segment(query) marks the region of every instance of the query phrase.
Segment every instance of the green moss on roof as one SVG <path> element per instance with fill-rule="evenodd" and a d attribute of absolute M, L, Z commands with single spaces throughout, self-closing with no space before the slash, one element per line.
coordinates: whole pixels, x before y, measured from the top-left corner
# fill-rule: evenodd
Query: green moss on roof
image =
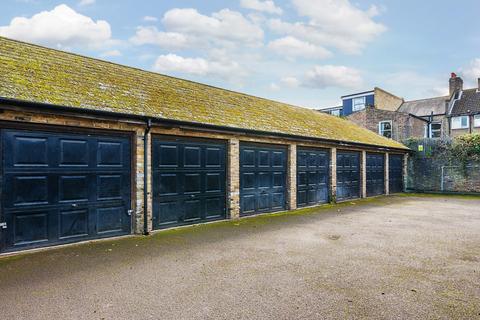
<path fill-rule="evenodd" d="M 378 146 L 407 149 L 402 144 L 380 136 L 349 121 L 312 110 L 209 86 L 193 82 L 81 56 L 28 44 L 0 37 L 0 97 L 86 109 L 108 111 L 204 124 L 285 134 L 366 144 Z"/>

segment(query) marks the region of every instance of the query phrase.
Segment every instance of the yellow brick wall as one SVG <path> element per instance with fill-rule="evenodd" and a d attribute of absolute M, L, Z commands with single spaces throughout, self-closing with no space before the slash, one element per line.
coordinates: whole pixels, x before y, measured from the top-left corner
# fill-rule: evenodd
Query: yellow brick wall
<path fill-rule="evenodd" d="M 400 106 L 403 102 L 403 99 L 387 92 L 382 89 L 378 88 L 374 88 L 375 102 L 375 108 L 380 109 L 392 111 L 396 111 Z"/>

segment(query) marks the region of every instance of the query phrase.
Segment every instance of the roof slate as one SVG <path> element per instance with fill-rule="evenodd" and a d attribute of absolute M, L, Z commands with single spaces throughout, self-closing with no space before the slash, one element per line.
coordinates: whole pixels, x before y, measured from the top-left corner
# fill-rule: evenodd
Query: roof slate
<path fill-rule="evenodd" d="M 480 92 L 476 88 L 472 89 L 463 90 L 462 95 L 460 99 L 455 101 L 451 111 L 451 115 L 472 114 L 480 113 Z"/>
<path fill-rule="evenodd" d="M 446 102 L 448 99 L 447 95 L 441 97 L 437 97 L 426 99 L 410 101 L 405 102 L 399 107 L 398 111 L 415 115 L 420 117 L 425 116 L 430 116 L 432 112 L 435 114 L 444 114 L 446 110 Z"/>
<path fill-rule="evenodd" d="M 81 109 L 108 111 L 126 114 L 147 116 L 159 119 L 165 119 L 251 130 L 357 143 L 386 147 L 406 149 L 401 143 L 380 136 L 349 121 L 312 110 L 222 89 L 172 77 L 42 47 L 0 37 L 0 97 Z"/>

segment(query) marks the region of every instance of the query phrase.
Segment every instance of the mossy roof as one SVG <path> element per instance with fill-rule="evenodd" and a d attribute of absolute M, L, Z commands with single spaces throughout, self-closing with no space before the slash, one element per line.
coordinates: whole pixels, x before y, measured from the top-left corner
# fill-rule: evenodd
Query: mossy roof
<path fill-rule="evenodd" d="M 165 119 L 251 130 L 349 142 L 385 147 L 407 149 L 402 144 L 380 136 L 349 121 L 310 109 L 299 107 L 163 75 L 25 43 L 0 37 L 0 97 L 6 98 L 82 109 L 106 111 Z"/>

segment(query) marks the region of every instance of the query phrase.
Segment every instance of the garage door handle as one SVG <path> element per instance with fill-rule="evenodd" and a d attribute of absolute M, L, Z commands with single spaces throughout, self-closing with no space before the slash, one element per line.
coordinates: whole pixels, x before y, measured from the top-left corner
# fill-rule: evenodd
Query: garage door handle
<path fill-rule="evenodd" d="M 195 195 L 190 195 L 190 198 L 195 198 Z"/>
<path fill-rule="evenodd" d="M 71 206 L 75 208 L 76 206 L 77 208 L 77 204 L 72 204 Z"/>

